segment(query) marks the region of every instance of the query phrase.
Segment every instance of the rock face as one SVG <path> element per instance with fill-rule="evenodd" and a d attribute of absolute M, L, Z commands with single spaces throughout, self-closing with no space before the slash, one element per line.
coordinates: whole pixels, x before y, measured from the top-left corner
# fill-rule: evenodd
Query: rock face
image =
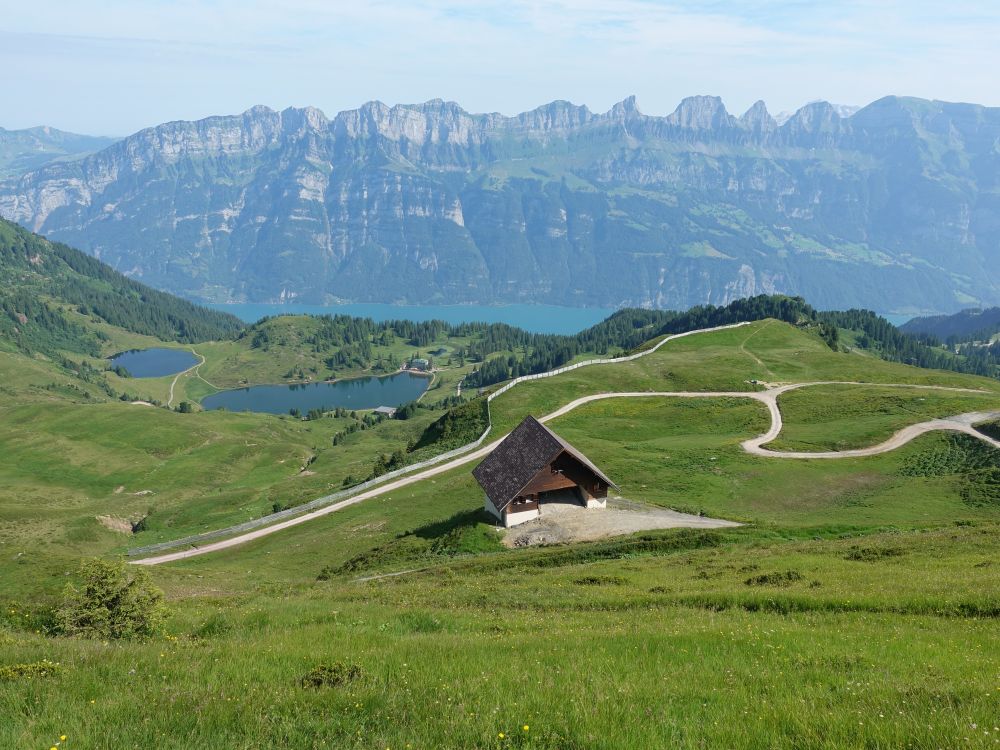
<path fill-rule="evenodd" d="M 631 96 L 602 115 L 560 100 L 514 117 L 469 114 L 450 101 L 391 107 L 375 101 L 329 119 L 317 109 L 252 109 L 240 115 L 170 123 L 144 130 L 76 162 L 53 163 L 0 183 L 0 215 L 90 252 L 126 274 L 175 293 L 210 301 L 548 302 L 553 304 L 687 306 L 764 292 L 801 293 L 817 306 L 867 306 L 883 311 L 951 311 L 975 302 L 1000 303 L 1000 109 L 889 97 L 845 117 L 829 103 L 810 103 L 779 125 L 760 101 L 736 118 L 714 97 L 686 98 L 669 117 L 645 116 Z"/>

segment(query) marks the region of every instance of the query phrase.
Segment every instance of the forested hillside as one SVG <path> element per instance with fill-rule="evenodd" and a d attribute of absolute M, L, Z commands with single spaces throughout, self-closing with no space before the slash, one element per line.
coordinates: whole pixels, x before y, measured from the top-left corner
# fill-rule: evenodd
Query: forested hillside
<path fill-rule="evenodd" d="M 122 275 L 98 260 L 63 244 L 51 242 L 12 223 L 0 219 L 0 333 L 0 338 L 21 351 L 50 353 L 64 351 L 97 354 L 102 334 L 83 325 L 82 319 L 68 313 L 79 313 L 135 333 L 154 336 L 162 340 L 187 343 L 234 337 L 244 326 L 235 316 L 208 309 L 156 290 Z"/>
<path fill-rule="evenodd" d="M 914 334 L 928 334 L 950 343 L 969 341 L 988 341 L 1000 332 L 1000 306 L 986 309 L 969 309 L 950 315 L 932 316 L 915 318 L 899 327 L 903 332 Z"/>
<path fill-rule="evenodd" d="M 996 377 L 1000 360 L 1000 345 L 947 347 L 932 336 L 910 336 L 870 311 L 818 312 L 801 298 L 767 294 L 738 300 L 724 306 L 700 305 L 684 312 L 626 308 L 576 335 L 535 334 L 503 324 L 469 323 L 455 325 L 440 321 L 374 320 L 340 315 L 309 318 L 281 317 L 246 326 L 233 316 L 208 309 L 155 290 L 122 275 L 97 260 L 63 244 L 50 242 L 12 223 L 0 220 L 0 270 L 6 282 L 0 293 L 0 342 L 24 352 L 60 353 L 69 352 L 98 356 L 105 334 L 87 321 L 102 321 L 131 332 L 183 343 L 233 339 L 236 346 L 258 352 L 267 359 L 308 360 L 313 376 L 336 377 L 347 373 L 395 371 L 413 353 L 443 340 L 448 340 L 447 361 L 450 366 L 476 365 L 463 382 L 468 389 L 489 386 L 514 377 L 548 371 L 582 356 L 616 356 L 663 335 L 737 322 L 773 318 L 814 329 L 833 348 L 840 346 L 838 330 L 854 331 L 851 344 L 889 360 Z"/>

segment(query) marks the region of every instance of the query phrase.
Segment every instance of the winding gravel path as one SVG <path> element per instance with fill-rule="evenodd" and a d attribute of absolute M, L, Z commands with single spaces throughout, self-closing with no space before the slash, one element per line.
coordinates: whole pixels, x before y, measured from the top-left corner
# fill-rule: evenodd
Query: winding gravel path
<path fill-rule="evenodd" d="M 759 401 L 768 408 L 772 424 L 766 433 L 742 442 L 741 447 L 748 453 L 769 458 L 832 459 L 873 456 L 893 450 L 926 433 L 941 430 L 961 432 L 971 435 L 999 449 L 1000 442 L 974 429 L 973 424 L 1000 417 L 1000 412 L 976 412 L 922 422 L 901 429 L 885 442 L 866 448 L 841 451 L 808 452 L 804 451 L 776 451 L 762 447 L 777 438 L 783 428 L 783 420 L 778 404 L 778 398 L 786 392 L 807 387 L 830 385 L 848 385 L 898 388 L 984 394 L 982 390 L 925 385 L 866 383 L 855 381 L 815 381 L 774 386 L 759 392 L 629 392 L 596 394 L 576 399 L 541 419 L 542 422 L 559 417 L 584 404 L 610 398 L 670 397 L 675 398 L 746 398 Z"/>
<path fill-rule="evenodd" d="M 169 398 L 167 404 L 168 408 L 172 405 L 174 398 L 174 390 L 179 378 L 193 371 L 197 371 L 206 361 L 206 358 L 198 353 L 192 348 L 190 351 L 196 356 L 200 358 L 200 361 L 196 364 L 177 374 L 171 383 L 169 393 Z"/>
<path fill-rule="evenodd" d="M 886 441 L 868 448 L 843 451 L 813 452 L 787 452 L 770 450 L 763 447 L 779 435 L 784 425 L 778 403 L 779 396 L 791 390 L 820 385 L 852 385 L 903 388 L 972 393 L 987 393 L 981 390 L 924 385 L 867 383 L 852 381 L 816 381 L 772 386 L 763 391 L 752 392 L 703 391 L 691 392 L 619 392 L 595 394 L 579 398 L 539 419 L 542 423 L 557 418 L 587 403 L 614 398 L 747 398 L 759 401 L 768 408 L 771 418 L 771 426 L 763 435 L 741 442 L 741 446 L 746 453 L 769 458 L 806 459 L 831 459 L 873 456 L 893 450 L 926 433 L 941 430 L 960 432 L 973 436 L 1000 450 L 1000 442 L 974 429 L 973 424 L 1000 417 L 1000 411 L 968 413 L 952 417 L 927 421 L 903 428 Z M 485 457 L 504 439 L 505 435 L 487 445 L 449 461 L 374 488 L 342 501 L 275 524 L 203 546 L 133 561 L 136 565 L 154 565 L 188 558 L 236 546 L 321 517 L 371 498 L 381 496 Z"/>

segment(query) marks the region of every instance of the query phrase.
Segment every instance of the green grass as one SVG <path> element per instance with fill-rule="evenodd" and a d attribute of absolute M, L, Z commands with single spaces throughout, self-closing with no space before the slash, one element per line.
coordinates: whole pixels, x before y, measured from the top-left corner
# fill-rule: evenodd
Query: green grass
<path fill-rule="evenodd" d="M 862 355 L 835 353 L 818 337 L 777 321 L 763 321 L 738 328 L 683 338 L 669 343 L 653 355 L 620 365 L 583 368 L 551 378 L 522 384 L 494 400 L 491 406 L 495 425 L 501 430 L 511 429 L 525 413 L 543 415 L 578 397 L 600 392 L 653 390 L 710 391 L 740 391 L 759 390 L 750 381 L 797 383 L 828 380 L 876 383 L 902 383 L 979 388 L 1000 394 L 1000 383 L 988 379 L 896 364 Z"/>
<path fill-rule="evenodd" d="M 3 578 L 12 586 L 15 580 L 36 587 L 40 577 L 59 574 L 75 557 L 125 549 L 229 525 L 270 513 L 275 503 L 289 507 L 338 490 L 346 477 L 366 478 L 377 452 L 389 453 L 417 437 L 440 412 L 420 412 L 410 421 L 385 421 L 373 429 L 353 434 L 335 448 L 330 441 L 350 420 L 328 418 L 306 422 L 285 417 L 217 412 L 182 415 L 162 409 L 116 403 L 74 404 L 55 401 L 3 408 L 0 447 L 7 459 L 0 464 L 0 538 L 19 562 Z M 147 516 L 147 531 L 131 536 L 107 530 L 98 520 L 99 515 L 134 520 Z"/>
<path fill-rule="evenodd" d="M 767 447 L 777 450 L 838 451 L 871 446 L 883 441 L 903 427 L 920 422 L 969 412 L 1000 409 L 996 392 L 980 395 L 916 389 L 881 388 L 865 386 L 817 386 L 788 392 L 780 397 L 779 404 L 784 422 L 782 434 Z"/>
<path fill-rule="evenodd" d="M 538 564 L 561 550 L 514 552 L 504 567 L 463 562 L 407 576 L 359 584 L 345 578 L 232 597 L 218 594 L 212 581 L 174 574 L 170 637 L 145 644 L 114 644 L 43 637 L 18 624 L 19 610 L 5 616 L 5 658 L 14 663 L 57 660 L 61 670 L 49 677 L 0 683 L 0 698 L 9 720 L 0 725 L 0 745 L 41 746 L 67 734 L 67 746 L 110 748 L 150 742 L 166 748 L 236 745 L 247 747 L 579 748 L 718 747 L 800 748 L 879 747 L 992 747 L 998 669 L 995 616 L 965 614 L 996 610 L 998 531 L 991 526 L 853 538 L 787 541 L 733 531 L 722 546 L 679 548 L 636 555 L 622 542 L 621 557 L 552 565 Z M 358 666 L 361 677 L 338 688 L 302 688 L 299 679 L 317 665 L 339 663 Z M 798 570 L 802 578 L 784 586 L 747 586 L 746 579 L 763 572 Z M 858 544 L 902 550 L 875 563 L 848 559 Z M 534 558 L 534 564 L 517 566 L 518 557 Z"/>
<path fill-rule="evenodd" d="M 148 511 L 152 528 L 132 543 L 175 537 L 264 512 L 275 499 L 316 497 L 414 436 L 440 412 L 386 423 L 327 449 L 340 420 L 304 422 L 279 417 L 215 412 L 187 415 L 117 403 L 87 403 L 63 382 L 53 391 L 35 385 L 52 372 L 46 363 L 13 358 L 12 381 L 0 400 L 0 472 L 0 667 L 51 660 L 61 667 L 43 676 L 0 681 L 0 747 L 49 747 L 66 733 L 65 747 L 202 746 L 373 748 L 687 748 L 994 747 L 997 697 L 1000 529 L 999 453 L 968 436 L 928 434 L 894 452 L 865 459 L 796 461 L 749 457 L 738 445 L 770 424 L 763 405 L 746 399 L 612 399 L 581 406 L 550 425 L 605 469 L 629 499 L 744 521 L 750 525 L 726 531 L 660 531 L 594 543 L 519 550 L 504 549 L 482 514 L 482 492 L 465 466 L 244 545 L 150 570 L 168 595 L 169 635 L 146 643 L 110 643 L 45 636 L 45 612 L 82 555 L 119 552 L 132 540 L 99 526 L 93 516 Z M 860 380 L 987 388 L 992 395 L 958 396 L 879 388 L 814 388 L 782 399 L 788 445 L 836 446 L 874 443 L 900 426 L 943 414 L 1000 406 L 1000 384 L 983 379 L 918 369 L 830 351 L 818 338 L 775 322 L 671 342 L 654 355 L 629 364 L 588 368 L 520 386 L 492 402 L 496 432 L 590 392 L 631 390 L 752 390 L 750 381 Z M 361 677 L 336 687 L 304 688 L 300 680 L 317 665 L 358 666 Z M 362 582 L 357 578 L 414 569 L 414 573 Z M 314 476 L 298 473 L 312 454 Z"/>

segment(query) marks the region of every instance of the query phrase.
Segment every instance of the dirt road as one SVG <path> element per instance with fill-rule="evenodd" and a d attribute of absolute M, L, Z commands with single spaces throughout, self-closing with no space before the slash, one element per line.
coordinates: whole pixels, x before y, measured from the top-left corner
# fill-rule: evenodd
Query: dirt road
<path fill-rule="evenodd" d="M 795 389 L 823 385 L 848 385 L 890 387 L 982 393 L 972 389 L 902 384 L 878 384 L 847 381 L 817 381 L 805 383 L 775 385 L 764 391 L 750 392 L 622 392 L 595 394 L 577 399 L 538 420 L 546 423 L 587 403 L 612 398 L 747 398 L 759 401 L 766 405 L 771 416 L 771 427 L 763 434 L 740 444 L 747 453 L 768 458 L 803 459 L 830 459 L 872 456 L 893 450 L 928 432 L 946 430 L 969 434 L 999 449 L 1000 442 L 975 430 L 973 424 L 1000 416 L 1000 411 L 970 413 L 944 419 L 935 419 L 906 427 L 881 444 L 867 448 L 837 452 L 783 452 L 763 448 L 780 434 L 783 424 L 778 402 L 779 395 Z M 502 441 L 502 437 L 489 444 L 452 460 L 371 489 L 350 498 L 276 524 L 203 546 L 134 561 L 138 565 L 155 565 L 192 557 L 236 546 L 321 517 L 371 498 L 383 495 L 478 460 L 489 454 Z"/>
<path fill-rule="evenodd" d="M 169 398 L 167 403 L 167 407 L 171 407 L 174 399 L 174 392 L 176 384 L 181 377 L 201 367 L 206 361 L 205 357 L 199 354 L 194 349 L 190 349 L 192 353 L 201 360 L 198 363 L 177 374 L 171 383 L 169 393 Z"/>

